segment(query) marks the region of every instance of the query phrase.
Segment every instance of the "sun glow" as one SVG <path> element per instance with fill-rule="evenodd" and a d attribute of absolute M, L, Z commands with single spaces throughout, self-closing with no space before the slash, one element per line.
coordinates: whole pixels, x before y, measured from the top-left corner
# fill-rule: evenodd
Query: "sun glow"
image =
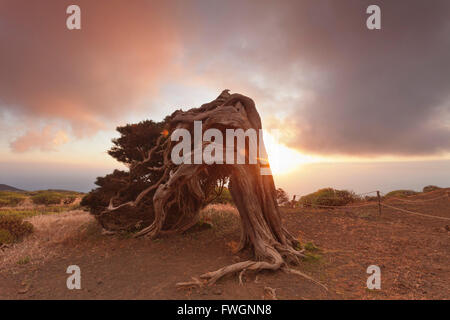
<path fill-rule="evenodd" d="M 303 164 L 310 163 L 319 161 L 315 157 L 311 156 L 305 155 L 282 144 L 275 136 L 268 133 L 264 132 L 264 141 L 265 145 L 268 155 L 270 166 L 274 175 L 281 175 L 289 173 L 293 171 Z"/>

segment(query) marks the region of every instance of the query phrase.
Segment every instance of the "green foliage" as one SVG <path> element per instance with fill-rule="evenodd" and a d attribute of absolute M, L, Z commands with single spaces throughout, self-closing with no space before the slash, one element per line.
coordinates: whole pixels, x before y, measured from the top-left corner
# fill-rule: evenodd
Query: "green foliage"
<path fill-rule="evenodd" d="M 355 202 L 362 200 L 354 192 L 345 190 L 336 190 L 332 188 L 325 188 L 319 190 L 315 192 L 301 197 L 299 201 L 302 206 L 308 207 L 312 207 L 320 205 L 329 206 L 343 206 Z"/>
<path fill-rule="evenodd" d="M 29 256 L 25 256 L 27 257 L 22 258 L 16 262 L 18 263 L 16 264 L 23 265 L 28 264 L 30 261 L 31 260 Z"/>
<path fill-rule="evenodd" d="M 114 172 L 103 177 L 98 177 L 95 183 L 99 187 L 93 190 L 84 196 L 81 201 L 81 206 L 88 207 L 93 214 L 98 214 L 104 210 L 108 205 L 111 198 L 117 195 L 118 191 L 127 189 L 127 183 L 129 174 L 127 172 L 119 170 L 114 170 Z M 134 197 L 135 195 L 136 197 L 138 189 L 133 192 Z"/>
<path fill-rule="evenodd" d="M 314 252 L 315 251 L 319 251 L 320 249 L 312 242 L 308 242 L 304 245 L 304 249 L 308 251 Z"/>
<path fill-rule="evenodd" d="M 35 204 L 47 205 L 60 204 L 64 197 L 61 194 L 53 192 L 43 192 L 35 195 L 31 197 L 32 202 Z"/>
<path fill-rule="evenodd" d="M 0 218 L 0 230 L 6 230 L 11 234 L 15 241 L 19 240 L 23 237 L 33 232 L 33 225 L 27 221 L 23 221 L 23 219 L 15 216 L 2 215 Z"/>
<path fill-rule="evenodd" d="M 424 194 L 425 193 L 441 189 L 440 187 L 433 185 L 427 185 L 429 186 L 425 186 L 423 189 Z"/>
<path fill-rule="evenodd" d="M 144 153 L 152 148 L 156 143 L 156 141 L 163 131 L 165 126 L 165 122 L 155 122 L 151 120 L 147 120 L 134 124 L 128 124 L 124 126 L 115 128 L 121 135 L 120 137 L 112 140 L 114 145 L 108 152 L 109 155 L 121 162 L 128 164 L 135 160 L 140 161 L 144 160 Z"/>
<path fill-rule="evenodd" d="M 321 260 L 322 256 L 320 255 L 309 252 L 307 252 L 303 255 L 305 255 L 305 261 L 310 262 L 317 262 Z"/>
<path fill-rule="evenodd" d="M 14 207 L 20 204 L 29 196 L 34 204 L 43 205 L 50 205 L 59 204 L 62 202 L 67 205 L 73 203 L 77 197 L 81 195 L 81 193 L 74 192 L 70 191 L 58 190 L 44 190 L 40 191 L 24 192 L 4 191 L 0 191 L 0 207 Z"/>
<path fill-rule="evenodd" d="M 83 195 L 80 193 L 70 191 L 56 190 L 43 190 L 41 191 L 29 192 L 29 194 L 33 203 L 39 205 L 56 205 L 62 203 L 67 205 L 73 203 L 77 197 Z"/>
<path fill-rule="evenodd" d="M 0 191 L 0 207 L 7 206 L 16 206 L 18 205 L 26 199 L 26 195 L 21 192 L 5 191 Z"/>
<path fill-rule="evenodd" d="M 412 196 L 418 194 L 418 192 L 411 190 L 395 190 L 390 192 L 385 195 L 386 198 L 393 197 L 403 197 Z"/>
<path fill-rule="evenodd" d="M 143 165 L 134 168 L 135 175 L 133 183 L 129 184 L 130 178 L 130 173 L 125 171 L 117 170 L 103 177 L 98 177 L 95 183 L 98 187 L 85 195 L 81 202 L 81 205 L 87 207 L 93 215 L 99 215 L 109 204 L 110 199 L 115 197 L 118 203 L 122 203 L 134 200 L 141 191 L 162 177 L 163 171 L 148 170 L 152 167 L 160 167 L 164 161 L 162 153 L 155 152 L 150 160 Z M 136 124 L 128 124 L 124 126 L 115 128 L 120 133 L 120 137 L 112 140 L 113 146 L 108 152 L 109 155 L 121 162 L 127 164 L 143 161 L 147 156 L 150 149 L 156 145 L 156 141 L 163 133 L 166 123 L 164 122 L 155 122 L 150 120 L 146 120 Z M 149 197 L 150 199 L 155 191 L 151 191 Z"/>
<path fill-rule="evenodd" d="M 226 203 L 232 204 L 234 203 L 230 192 L 228 188 L 227 187 L 223 187 L 222 192 L 211 202 L 213 203 L 228 204 Z M 217 187 L 216 190 L 216 192 L 220 192 L 219 187 Z"/>
<path fill-rule="evenodd" d="M 49 189 L 45 190 L 29 191 L 24 192 L 25 195 L 31 197 L 36 195 L 41 194 L 51 193 L 58 194 L 64 197 L 69 197 L 73 196 L 78 197 L 82 195 L 83 195 L 83 193 L 74 191 L 57 189 Z"/>
<path fill-rule="evenodd" d="M 78 205 L 68 205 L 64 206 L 55 206 L 39 207 L 27 209 L 17 208 L 0 209 L 0 216 L 13 216 L 21 218 L 28 218 L 33 216 L 42 215 L 55 214 L 78 209 L 81 207 Z"/>
<path fill-rule="evenodd" d="M 319 254 L 318 254 L 321 250 L 312 242 L 306 242 L 303 247 L 305 251 L 304 253 L 306 262 L 319 262 L 322 258 L 323 257 Z"/>
<path fill-rule="evenodd" d="M 0 229 L 0 245 L 4 244 L 8 244 L 14 242 L 14 237 L 8 230 L 4 229 Z"/>

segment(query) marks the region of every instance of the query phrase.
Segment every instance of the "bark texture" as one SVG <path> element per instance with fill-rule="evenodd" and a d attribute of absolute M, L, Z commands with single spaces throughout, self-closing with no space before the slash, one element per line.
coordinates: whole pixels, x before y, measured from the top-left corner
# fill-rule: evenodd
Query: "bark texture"
<path fill-rule="evenodd" d="M 180 286 L 204 283 L 213 283 L 226 274 L 238 272 L 242 273 L 248 270 L 258 271 L 263 269 L 276 270 L 282 268 L 288 270 L 286 262 L 295 262 L 304 255 L 298 250 L 298 243 L 282 225 L 280 212 L 276 199 L 276 191 L 272 175 L 261 175 L 261 168 L 269 166 L 260 158 L 257 164 L 210 165 L 204 164 L 186 164 L 176 165 L 170 160 L 171 151 L 175 144 L 169 138 L 174 129 L 183 128 L 189 130 L 194 137 L 193 121 L 202 121 L 203 131 L 213 127 L 222 131 L 224 138 L 226 129 L 252 129 L 258 130 L 262 128 L 260 117 L 253 100 L 241 94 L 231 94 L 225 89 L 216 99 L 199 107 L 184 111 L 178 110 L 166 119 L 167 127 L 152 149 L 145 154 L 142 161 L 134 162 L 130 167 L 130 177 L 127 187 L 135 182 L 142 173 L 142 168 L 161 173 L 157 181 L 153 181 L 132 200 L 120 204 L 120 196 L 112 197 L 108 206 L 97 217 L 105 229 L 115 231 L 141 224 L 146 226 L 135 235 L 155 238 L 162 234 L 185 231 L 197 223 L 200 210 L 214 198 L 218 184 L 229 181 L 229 189 L 240 215 L 242 229 L 239 249 L 247 248 L 253 250 L 254 260 L 240 262 L 203 275 L 191 282 L 181 283 Z M 148 165 L 156 154 L 163 157 L 159 166 L 152 167 Z M 245 153 L 248 157 L 248 146 Z M 243 151 L 235 149 L 235 153 Z"/>

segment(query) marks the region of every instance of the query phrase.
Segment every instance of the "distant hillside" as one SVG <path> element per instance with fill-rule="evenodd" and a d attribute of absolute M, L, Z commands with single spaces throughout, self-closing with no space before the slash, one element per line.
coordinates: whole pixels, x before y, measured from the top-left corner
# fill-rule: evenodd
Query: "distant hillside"
<path fill-rule="evenodd" d="M 21 191 L 25 191 L 5 184 L 0 184 L 0 191 L 16 191 L 20 192 Z"/>

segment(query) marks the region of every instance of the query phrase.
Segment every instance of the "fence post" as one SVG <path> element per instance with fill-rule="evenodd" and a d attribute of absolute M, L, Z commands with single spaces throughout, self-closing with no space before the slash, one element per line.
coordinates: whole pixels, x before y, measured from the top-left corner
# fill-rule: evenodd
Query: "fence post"
<path fill-rule="evenodd" d="M 379 212 L 379 216 L 381 216 L 381 202 L 380 191 L 377 191 L 378 204 Z"/>

